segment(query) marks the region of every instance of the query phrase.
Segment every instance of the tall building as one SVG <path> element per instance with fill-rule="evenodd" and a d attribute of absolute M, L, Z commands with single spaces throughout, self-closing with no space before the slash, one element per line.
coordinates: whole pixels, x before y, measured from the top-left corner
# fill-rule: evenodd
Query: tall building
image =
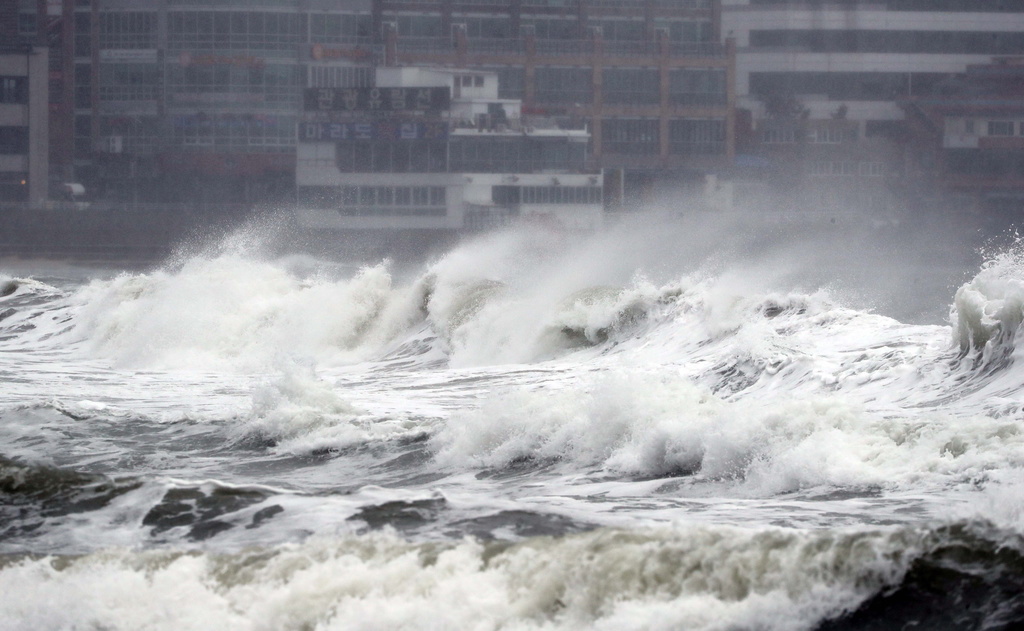
<path fill-rule="evenodd" d="M 0 5 L 0 203 L 29 203 L 39 205 L 47 201 L 49 176 L 48 111 L 47 103 L 48 87 L 48 52 L 46 48 L 22 41 L 19 35 L 17 2 L 5 0 Z"/>
<path fill-rule="evenodd" d="M 72 61 L 58 93 L 70 91 L 75 111 L 66 138 L 73 139 L 75 172 L 102 199 L 136 202 L 245 203 L 293 198 L 297 125 L 302 111 L 303 88 L 371 87 L 377 66 L 447 67 L 497 73 L 503 98 L 522 100 L 526 114 L 560 119 L 562 126 L 586 126 L 592 136 L 589 167 L 620 169 L 627 186 L 641 191 L 658 179 L 698 178 L 706 171 L 723 169 L 733 154 L 732 63 L 729 46 L 721 43 L 719 0 L 515 0 L 480 3 L 385 0 L 285 0 L 255 3 L 244 0 L 95 0 L 61 4 L 59 28 L 48 22 L 47 32 L 72 33 L 60 42 Z M 22 2 L 23 29 L 30 27 L 29 7 Z"/>
<path fill-rule="evenodd" d="M 1000 0 L 723 0 L 722 31 L 736 40 L 736 99 L 740 120 L 737 143 L 742 163 L 781 184 L 772 194 L 759 194 L 779 206 L 807 207 L 841 206 L 856 210 L 884 205 L 904 187 L 915 166 L 906 164 L 906 143 L 911 136 L 901 100 L 933 95 L 952 74 L 963 73 L 969 65 L 987 64 L 1000 57 L 1024 55 L 1024 2 Z"/>

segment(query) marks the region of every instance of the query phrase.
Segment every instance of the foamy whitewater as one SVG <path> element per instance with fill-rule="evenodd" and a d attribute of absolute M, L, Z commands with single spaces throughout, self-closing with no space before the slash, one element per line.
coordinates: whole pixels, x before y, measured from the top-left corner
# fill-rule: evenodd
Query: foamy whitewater
<path fill-rule="evenodd" d="M 482 237 L 415 267 L 384 261 L 363 265 L 261 253 L 257 237 L 242 234 L 209 251 L 182 255 L 144 272 L 15 260 L 0 263 L 0 630 L 654 629 L 700 630 L 1013 629 L 1024 623 L 1024 348 L 1017 342 L 1024 313 L 1024 247 L 996 251 L 929 308 L 944 315 L 903 324 L 868 287 L 916 305 L 933 299 L 919 279 L 895 291 L 895 262 L 879 255 L 857 268 L 836 249 L 794 240 L 777 249 L 716 247 L 716 238 L 679 226 L 580 238 L 528 229 Z"/>

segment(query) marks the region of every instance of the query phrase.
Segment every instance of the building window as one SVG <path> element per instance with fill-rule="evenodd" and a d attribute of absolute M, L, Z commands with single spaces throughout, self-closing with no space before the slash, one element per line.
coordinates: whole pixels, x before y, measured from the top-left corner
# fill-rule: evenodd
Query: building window
<path fill-rule="evenodd" d="M 112 12 L 110 13 L 101 13 L 99 17 L 99 41 L 102 49 L 152 49 L 157 47 L 157 12 Z"/>
<path fill-rule="evenodd" d="M 337 88 L 358 87 L 372 87 L 373 69 L 369 67 L 351 66 L 310 66 L 309 87 Z"/>
<path fill-rule="evenodd" d="M 602 201 L 602 191 L 601 187 L 579 186 L 525 186 L 519 188 L 518 193 L 506 190 L 499 193 L 495 190 L 495 196 L 503 200 L 519 199 L 516 203 L 531 204 L 596 204 Z M 513 189 L 516 187 L 496 187 L 494 188 Z"/>
<path fill-rule="evenodd" d="M 823 125 L 810 128 L 807 134 L 807 142 L 818 144 L 838 144 L 848 140 L 855 140 L 856 138 L 850 135 L 856 132 L 850 128 L 832 125 Z"/>
<path fill-rule="evenodd" d="M 677 155 L 719 155 L 725 153 L 725 121 L 721 119 L 683 119 L 669 121 L 669 143 L 670 153 Z"/>
<path fill-rule="evenodd" d="M 178 50 L 294 50 L 295 46 L 306 41 L 306 15 L 274 12 L 176 11 L 168 13 L 168 48 Z"/>
<path fill-rule="evenodd" d="M 26 77 L 20 77 L 0 76 L 0 103 L 13 104 L 28 104 L 28 81 Z"/>
<path fill-rule="evenodd" d="M 614 19 L 591 19 L 590 24 L 594 26 L 599 26 L 602 30 L 602 38 L 607 41 L 640 41 L 645 39 L 645 24 L 643 20 Z"/>
<path fill-rule="evenodd" d="M 537 101 L 541 103 L 587 104 L 593 103 L 592 70 L 584 68 L 545 67 L 538 67 L 535 72 L 536 89 L 535 94 Z"/>
<path fill-rule="evenodd" d="M 397 17 L 397 25 L 398 35 L 404 37 L 443 37 L 441 16 L 437 15 L 401 15 Z M 386 16 L 385 19 L 394 19 Z"/>
<path fill-rule="evenodd" d="M 880 162 L 871 161 L 869 162 L 860 162 L 860 175 L 868 177 L 880 177 L 884 175 L 884 163 Z"/>
<path fill-rule="evenodd" d="M 0 172 L 0 201 L 17 202 L 24 202 L 28 201 L 28 174 L 23 172 Z"/>
<path fill-rule="evenodd" d="M 603 147 L 606 152 L 626 154 L 657 154 L 659 150 L 659 144 L 658 121 L 651 119 L 613 119 L 604 121 L 603 130 Z"/>
<path fill-rule="evenodd" d="M 370 14 L 343 14 L 331 13 L 329 14 L 310 14 L 310 34 L 313 43 L 339 43 L 352 42 L 360 38 L 370 38 L 372 22 Z"/>
<path fill-rule="evenodd" d="M 975 134 L 975 123 L 974 119 L 964 119 L 964 129 L 965 133 L 970 134 Z"/>
<path fill-rule="evenodd" d="M 498 77 L 498 98 L 503 99 L 522 99 L 524 95 L 524 73 L 522 67 L 502 66 L 504 67 L 497 67 L 481 68 L 488 71 L 497 73 Z"/>
<path fill-rule="evenodd" d="M 605 103 L 614 104 L 657 104 L 660 99 L 660 91 L 658 71 L 654 69 L 638 68 L 611 68 L 603 70 L 603 95 Z"/>
<path fill-rule="evenodd" d="M 988 136 L 1010 136 L 1014 135 L 1014 121 L 988 121 Z"/>
<path fill-rule="evenodd" d="M 528 18 L 524 16 L 521 22 L 521 27 L 532 28 L 536 39 L 568 40 L 577 39 L 579 36 L 578 23 L 575 19 L 551 18 Z"/>
<path fill-rule="evenodd" d="M 476 17 L 460 16 L 453 19 L 458 22 L 464 24 L 466 28 L 466 34 L 468 38 L 500 39 L 511 37 L 511 20 L 506 17 Z"/>
<path fill-rule="evenodd" d="M 797 130 L 791 126 L 771 126 L 763 129 L 761 136 L 763 143 L 770 144 L 791 144 L 797 142 Z"/>
<path fill-rule="evenodd" d="M 586 155 L 585 143 L 569 142 L 565 139 L 555 138 L 542 139 L 529 137 L 513 138 L 501 138 L 469 136 L 454 136 L 449 144 L 451 172 L 477 172 L 487 173 L 547 171 L 566 171 L 583 170 Z"/>
<path fill-rule="evenodd" d="M 100 65 L 99 80 L 99 99 L 106 101 L 120 101 L 153 100 L 158 98 L 161 92 L 162 74 L 160 67 L 156 64 L 120 64 L 109 63 Z M 83 69 L 88 73 L 88 67 L 83 65 Z M 84 96 L 88 95 L 88 90 Z"/>
<path fill-rule="evenodd" d="M 428 172 L 432 173 L 447 171 L 447 154 L 445 142 L 433 140 L 409 140 L 400 142 L 379 141 L 341 142 L 336 145 L 336 161 L 339 171 L 353 173 L 381 172 L 386 173 Z"/>
<path fill-rule="evenodd" d="M 0 126 L 0 155 L 22 155 L 28 153 L 29 139 L 28 127 L 18 126 Z"/>
<path fill-rule="evenodd" d="M 724 105 L 726 101 L 726 74 L 724 69 L 674 69 L 669 72 L 669 94 L 671 102 L 684 105 Z"/>

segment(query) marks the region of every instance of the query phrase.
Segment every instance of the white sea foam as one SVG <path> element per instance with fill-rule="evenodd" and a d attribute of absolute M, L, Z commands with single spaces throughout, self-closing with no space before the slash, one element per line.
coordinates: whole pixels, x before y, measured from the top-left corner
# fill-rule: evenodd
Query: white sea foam
<path fill-rule="evenodd" d="M 256 437 L 259 441 L 273 443 L 277 451 L 302 454 L 323 450 L 338 450 L 357 445 L 382 443 L 393 440 L 408 439 L 424 435 L 431 430 L 432 420 L 419 417 L 374 413 L 358 408 L 339 394 L 337 387 L 313 373 L 311 368 L 294 367 L 254 387 L 252 395 L 252 409 L 240 418 L 232 433 L 238 441 Z"/>
<path fill-rule="evenodd" d="M 1024 466 L 1024 437 L 1016 423 L 983 416 L 964 418 L 938 412 L 885 416 L 870 412 L 844 396 L 724 400 L 671 371 L 627 372 L 606 371 L 601 376 L 562 388 L 520 389 L 498 394 L 476 410 L 454 416 L 433 439 L 438 461 L 445 466 L 499 468 L 524 460 L 561 462 L 583 472 L 597 466 L 607 472 L 642 476 L 695 475 L 697 480 L 732 480 L 736 492 L 761 496 L 815 487 L 911 489 L 922 487 L 939 488 L 968 481 L 991 470 Z"/>
<path fill-rule="evenodd" d="M 484 544 L 469 540 L 452 543 L 409 543 L 387 533 L 340 539 L 314 539 L 302 544 L 230 554 L 110 551 L 73 558 L 29 559 L 0 567 L 0 626 L 10 630 L 85 628 L 130 629 L 543 629 L 727 629 L 752 627 L 790 631 L 811 628 L 822 619 L 851 610 L 874 593 L 899 581 L 911 560 L 921 552 L 921 534 L 906 530 L 813 532 L 682 526 L 670 529 L 625 531 L 605 530 L 560 538 L 539 538 L 517 544 Z"/>
<path fill-rule="evenodd" d="M 298 278 L 276 264 L 229 255 L 211 259 L 201 258 L 189 260 L 178 270 L 121 276 L 111 281 L 96 281 L 77 295 L 81 305 L 77 320 L 79 334 L 89 342 L 93 352 L 129 366 L 205 369 L 267 370 L 284 361 L 306 358 L 323 361 L 359 359 L 366 352 L 373 351 L 408 326 L 416 307 L 394 299 L 391 277 L 385 266 L 367 267 L 350 279 Z"/>
<path fill-rule="evenodd" d="M 1024 251 L 1015 248 L 999 254 L 989 260 L 976 276 L 957 291 L 951 313 L 955 338 L 963 353 L 977 352 L 985 362 L 1014 352 L 1018 329 L 1024 316 Z"/>

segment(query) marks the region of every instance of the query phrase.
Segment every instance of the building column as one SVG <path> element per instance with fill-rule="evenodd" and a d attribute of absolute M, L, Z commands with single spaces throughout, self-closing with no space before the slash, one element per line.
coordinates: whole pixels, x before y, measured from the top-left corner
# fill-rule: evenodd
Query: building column
<path fill-rule="evenodd" d="M 659 157 L 662 164 L 667 164 L 669 157 L 669 137 L 670 89 L 669 50 L 669 41 L 668 34 L 663 30 L 658 30 L 656 40 L 657 47 L 659 54 L 659 64 L 658 68 L 659 78 Z"/>
<path fill-rule="evenodd" d="M 726 42 L 726 56 L 727 60 L 726 77 L 726 158 L 731 166 L 735 161 L 736 131 L 736 114 L 735 110 L 736 94 L 735 80 L 736 76 L 736 41 L 734 37 L 727 37 Z"/>

